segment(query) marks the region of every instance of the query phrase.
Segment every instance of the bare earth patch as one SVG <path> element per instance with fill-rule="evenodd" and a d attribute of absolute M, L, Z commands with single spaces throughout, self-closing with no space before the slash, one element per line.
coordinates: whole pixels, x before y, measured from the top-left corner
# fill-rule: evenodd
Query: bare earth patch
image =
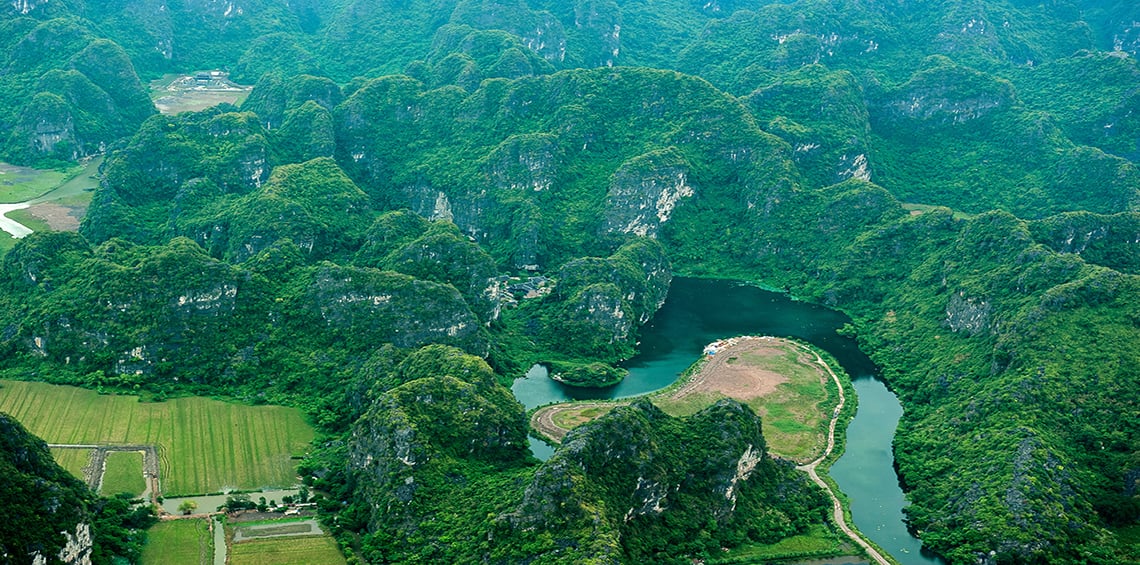
<path fill-rule="evenodd" d="M 51 202 L 47 202 L 31 206 L 28 211 L 32 215 L 46 222 L 52 231 L 78 231 L 79 225 L 86 213 L 86 207 L 70 207 Z"/>
<path fill-rule="evenodd" d="M 708 358 L 705 365 L 684 385 L 668 396 L 678 401 L 696 394 L 712 392 L 744 402 L 765 396 L 775 391 L 778 385 L 789 381 L 786 376 L 763 367 L 763 360 L 786 355 L 788 341 L 762 337 L 758 338 L 742 338 Z"/>

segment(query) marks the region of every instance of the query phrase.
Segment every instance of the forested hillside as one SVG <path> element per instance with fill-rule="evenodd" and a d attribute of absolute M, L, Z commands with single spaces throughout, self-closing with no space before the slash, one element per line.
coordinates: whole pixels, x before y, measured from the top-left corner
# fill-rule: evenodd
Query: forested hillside
<path fill-rule="evenodd" d="M 676 274 L 746 279 L 839 309 L 906 409 L 894 445 L 910 523 L 928 547 L 955 563 L 1140 563 L 1140 372 L 1140 33 L 1138 8 L 1126 1 L 679 0 L 662 1 L 428 0 L 93 2 L 23 0 L 0 6 L 0 157 L 18 164 L 55 165 L 106 151 L 102 180 L 79 233 L 33 233 L 4 257 L 0 281 L 0 356 L 4 375 L 159 394 L 201 393 L 302 406 L 331 438 L 302 468 L 330 497 L 323 507 L 348 553 L 369 561 L 642 562 L 706 557 L 720 547 L 775 540 L 823 521 L 824 504 L 792 470 L 766 459 L 728 512 L 721 476 L 764 447 L 752 413 L 727 403 L 681 422 L 637 404 L 579 431 L 544 465 L 526 457 L 524 411 L 503 386 L 540 360 L 577 385 L 614 382 Z M 162 74 L 217 68 L 255 87 L 242 105 L 157 116 L 142 84 Z M 686 484 L 658 513 L 659 486 Z M 613 445 L 638 450 L 613 468 Z"/>

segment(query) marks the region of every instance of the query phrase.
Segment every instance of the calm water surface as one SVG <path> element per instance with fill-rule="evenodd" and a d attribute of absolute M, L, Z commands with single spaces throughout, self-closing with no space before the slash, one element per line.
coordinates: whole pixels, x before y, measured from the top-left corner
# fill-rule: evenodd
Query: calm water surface
<path fill-rule="evenodd" d="M 908 534 L 901 516 L 906 502 L 894 472 L 891 442 L 902 410 L 896 397 L 875 377 L 875 367 L 851 339 L 839 336 L 835 331 L 850 319 L 841 313 L 733 281 L 678 278 L 673 281 L 667 300 L 652 322 L 642 329 L 638 355 L 622 365 L 630 371 L 628 377 L 616 386 L 599 389 L 568 387 L 549 379 L 541 367 L 533 368 L 526 378 L 516 380 L 511 390 L 528 409 L 545 404 L 578 399 L 620 398 L 650 392 L 670 385 L 701 353 L 705 345 L 717 339 L 739 335 L 767 335 L 796 338 L 813 344 L 832 354 L 854 380 L 860 407 L 848 430 L 847 449 L 830 473 L 850 500 L 853 518 L 858 528 L 905 565 L 942 565 L 941 559 L 922 554 L 920 541 Z M 531 445 L 539 459 L 547 459 L 554 450 L 534 440 Z"/>

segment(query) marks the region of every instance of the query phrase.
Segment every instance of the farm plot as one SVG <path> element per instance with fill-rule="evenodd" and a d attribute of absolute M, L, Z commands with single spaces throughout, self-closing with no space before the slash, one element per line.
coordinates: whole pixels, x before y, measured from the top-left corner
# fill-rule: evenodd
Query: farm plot
<path fill-rule="evenodd" d="M 146 487 L 143 471 L 143 454 L 139 452 L 124 451 L 110 453 L 106 456 L 105 465 L 100 488 L 100 493 L 107 496 L 111 496 L 123 493 L 129 494 L 133 497 L 141 496 Z"/>
<path fill-rule="evenodd" d="M 146 545 L 142 548 L 141 565 L 162 565 L 175 563 L 189 565 L 209 565 L 213 563 L 213 552 L 208 522 L 203 519 L 182 519 L 161 522 L 148 529 Z"/>
<path fill-rule="evenodd" d="M 334 565 L 346 563 L 336 543 L 329 535 L 320 536 L 292 537 L 280 537 L 235 543 L 230 549 L 228 561 L 230 565 L 298 565 L 323 564 Z"/>
<path fill-rule="evenodd" d="M 158 445 L 163 495 L 196 494 L 225 490 L 291 486 L 296 482 L 293 458 L 303 454 L 314 437 L 314 430 L 304 420 L 300 410 L 276 406 L 246 406 L 197 397 L 181 398 L 159 403 L 142 403 L 134 396 L 106 396 L 81 388 L 17 381 L 0 381 L 0 411 L 10 413 L 35 434 L 53 444 L 107 444 Z"/>
<path fill-rule="evenodd" d="M 50 451 L 57 463 L 75 477 L 81 480 L 86 480 L 84 473 L 84 469 L 90 461 L 92 453 L 91 449 L 62 449 L 52 448 Z"/>

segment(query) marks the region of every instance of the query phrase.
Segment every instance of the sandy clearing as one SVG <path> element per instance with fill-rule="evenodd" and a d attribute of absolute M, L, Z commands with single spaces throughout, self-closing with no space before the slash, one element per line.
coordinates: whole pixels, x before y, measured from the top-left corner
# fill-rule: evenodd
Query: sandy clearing
<path fill-rule="evenodd" d="M 80 223 L 86 212 L 86 207 L 70 207 L 51 202 L 32 205 L 29 210 L 30 214 L 45 221 L 53 231 L 78 231 Z"/>
<path fill-rule="evenodd" d="M 756 367 L 747 361 L 741 362 L 744 357 L 760 358 L 783 356 L 790 342 L 781 339 L 762 337 L 744 337 L 735 339 L 731 345 L 718 351 L 715 355 L 707 357 L 704 366 L 682 386 L 668 396 L 672 399 L 679 400 L 695 394 L 708 393 L 717 393 L 744 402 L 769 395 L 776 390 L 778 385 L 788 381 L 786 376 L 773 371 Z M 801 361 L 807 361 L 806 357 L 801 356 Z"/>

